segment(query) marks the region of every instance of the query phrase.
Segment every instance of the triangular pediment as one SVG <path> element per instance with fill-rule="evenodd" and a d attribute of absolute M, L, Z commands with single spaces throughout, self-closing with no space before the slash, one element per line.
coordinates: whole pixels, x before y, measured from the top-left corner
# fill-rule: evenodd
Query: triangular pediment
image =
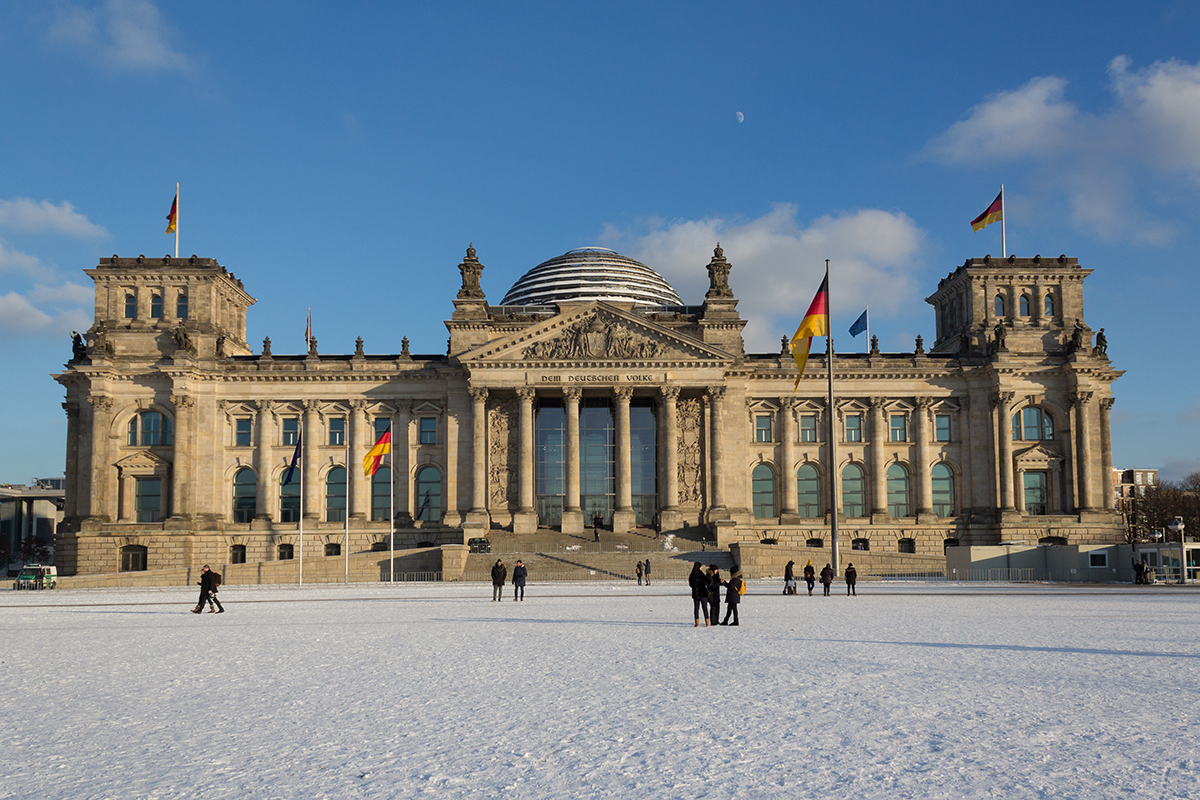
<path fill-rule="evenodd" d="M 1014 458 L 1017 465 L 1027 468 L 1044 468 L 1062 461 L 1061 456 L 1043 445 L 1039 444 L 1027 448 L 1015 454 Z"/>
<path fill-rule="evenodd" d="M 124 472 L 141 474 L 161 472 L 169 469 L 171 463 L 149 451 L 138 451 L 116 462 L 115 466 Z"/>
<path fill-rule="evenodd" d="M 526 364 L 533 362 L 611 363 L 616 362 L 661 363 L 684 361 L 732 361 L 734 355 L 600 301 L 581 305 L 521 331 L 494 340 L 460 355 L 461 362 L 510 362 Z"/>

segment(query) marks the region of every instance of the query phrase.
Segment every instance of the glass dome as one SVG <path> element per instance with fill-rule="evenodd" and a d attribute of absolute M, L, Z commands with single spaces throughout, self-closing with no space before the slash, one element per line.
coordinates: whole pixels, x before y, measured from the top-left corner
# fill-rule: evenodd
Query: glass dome
<path fill-rule="evenodd" d="M 605 248 L 587 247 L 573 250 L 537 265 L 520 278 L 504 296 L 501 305 L 554 305 L 565 302 L 602 301 L 671 306 L 684 305 L 679 296 L 664 278 L 648 266 Z"/>

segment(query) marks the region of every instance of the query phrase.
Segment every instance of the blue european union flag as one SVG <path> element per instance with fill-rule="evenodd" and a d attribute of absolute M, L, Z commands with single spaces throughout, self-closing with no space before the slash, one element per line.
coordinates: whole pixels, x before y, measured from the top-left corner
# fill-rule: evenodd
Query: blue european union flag
<path fill-rule="evenodd" d="M 852 326 L 850 327 L 849 332 L 852 337 L 856 337 L 860 333 L 864 332 L 867 328 L 868 322 L 868 311 L 864 309 L 864 311 Z"/>
<path fill-rule="evenodd" d="M 283 483 L 285 486 L 291 483 L 298 467 L 302 449 L 302 434 L 297 436 L 297 442 L 293 457 L 284 478 Z"/>

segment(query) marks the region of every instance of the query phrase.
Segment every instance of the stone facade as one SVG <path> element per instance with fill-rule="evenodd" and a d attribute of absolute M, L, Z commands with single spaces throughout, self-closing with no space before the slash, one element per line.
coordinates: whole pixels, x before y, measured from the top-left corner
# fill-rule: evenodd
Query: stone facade
<path fill-rule="evenodd" d="M 457 544 L 497 526 L 526 534 L 544 527 L 578 536 L 598 512 L 613 530 L 705 528 L 722 546 L 769 537 L 791 546 L 830 546 L 829 479 L 837 479 L 839 541 L 873 551 L 940 555 L 946 543 L 993 544 L 1017 538 L 1080 544 L 1121 541 L 1121 521 L 1113 506 L 1109 413 L 1117 372 L 1083 320 L 1082 282 L 1089 273 L 1073 259 L 970 259 L 948 275 L 928 299 L 936 315 L 936 340 L 928 352 L 918 337 L 913 352 L 836 355 L 834 407 L 828 407 L 826 356 L 814 352 L 794 394 L 795 365 L 788 354 L 746 354 L 727 260 L 719 247 L 707 267 L 711 286 L 701 306 L 645 306 L 596 300 L 542 307 L 489 306 L 473 248 L 462 263 L 446 355 L 395 355 L 323 355 L 313 339 L 306 354 L 276 355 L 267 339 L 256 355 L 245 340 L 247 310 L 255 301 L 232 274 L 212 259 L 107 258 L 87 272 L 96 285 L 95 321 L 58 379 L 67 391 L 67 497 L 56 550 L 63 575 L 299 556 L 301 524 L 306 555 L 325 556 L 342 544 L 348 520 L 352 553 L 386 546 L 392 526 L 389 487 L 358 467 L 382 428 L 391 426 L 396 547 Z M 303 499 L 281 483 L 302 438 Z M 829 469 L 831 429 L 838 468 Z"/>

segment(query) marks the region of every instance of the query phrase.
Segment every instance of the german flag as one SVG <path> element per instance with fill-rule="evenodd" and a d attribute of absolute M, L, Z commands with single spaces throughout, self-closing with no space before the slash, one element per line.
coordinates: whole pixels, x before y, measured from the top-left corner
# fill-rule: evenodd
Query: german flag
<path fill-rule="evenodd" d="M 390 453 L 391 449 L 391 433 L 390 427 L 382 433 L 375 444 L 364 458 L 364 472 L 367 477 L 374 475 L 380 466 L 384 456 Z"/>
<path fill-rule="evenodd" d="M 798 367 L 798 373 L 793 390 L 795 391 L 806 366 L 813 336 L 827 336 L 829 332 L 828 291 L 828 275 L 827 273 L 805 316 L 796 331 L 790 342 L 789 348 Z"/>
<path fill-rule="evenodd" d="M 177 228 L 178 202 L 178 193 L 174 199 L 169 213 L 167 217 L 168 221 L 168 226 L 165 233 L 169 234 L 175 232 Z"/>
<path fill-rule="evenodd" d="M 977 232 L 992 223 L 1003 219 L 1003 189 L 990 206 L 981 214 L 971 222 L 973 231 Z"/>

